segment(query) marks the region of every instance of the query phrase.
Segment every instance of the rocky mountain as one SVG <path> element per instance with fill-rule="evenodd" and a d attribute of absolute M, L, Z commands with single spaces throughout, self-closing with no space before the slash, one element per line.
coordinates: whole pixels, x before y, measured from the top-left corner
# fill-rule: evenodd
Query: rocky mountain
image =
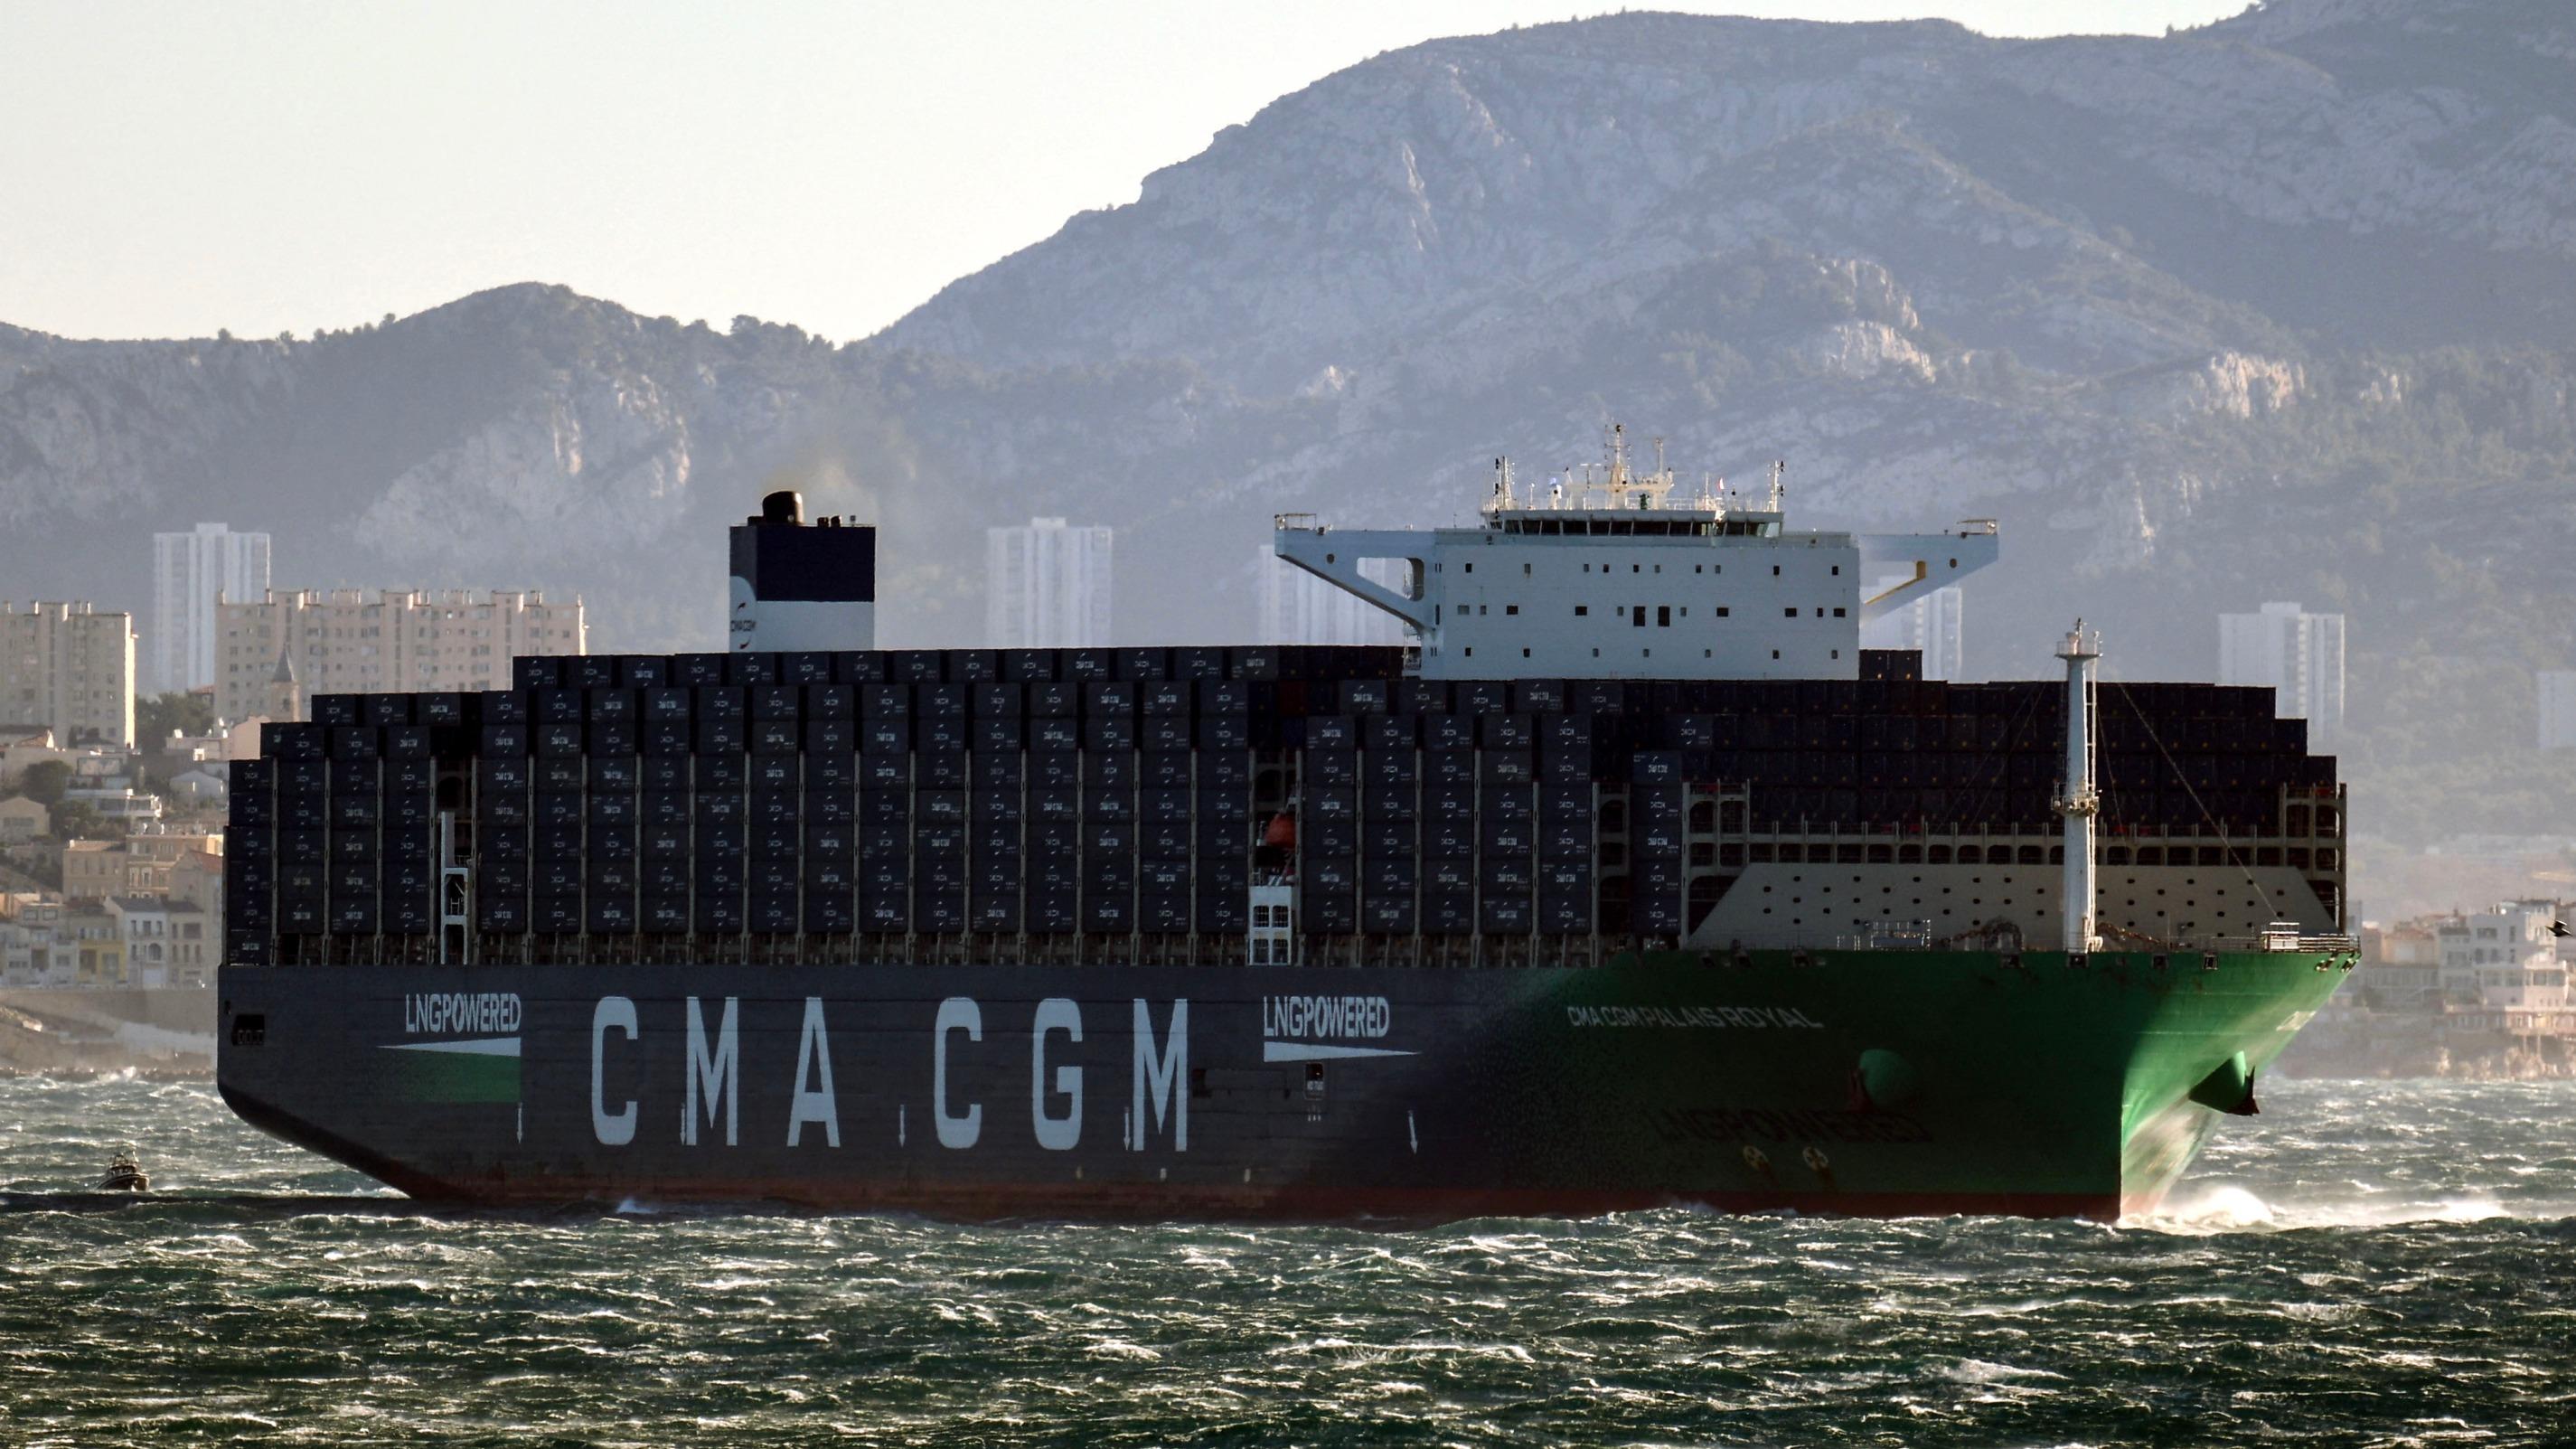
<path fill-rule="evenodd" d="M 76 343 L 0 327 L 0 581 L 11 593 L 143 599 L 146 530 L 213 516 L 278 532 L 281 582 L 539 583 L 588 595 L 602 647 L 704 645 L 718 616 L 718 526 L 775 479 L 886 526 L 888 632 L 940 643 L 973 636 L 981 525 L 1058 511 L 1120 528 L 1119 628 L 1128 638 L 1227 639 L 1250 627 L 1250 561 L 1277 510 L 1376 524 L 1459 515 L 1503 452 L 1532 476 L 1593 458 L 1609 418 L 1663 439 L 1676 465 L 1749 475 L 1783 457 L 1801 522 L 1915 528 L 1973 515 L 2004 519 L 2006 563 L 1969 586 L 1970 667 L 1998 675 L 2044 668 L 2047 637 L 2078 610 L 2109 627 L 2115 673 L 2209 675 L 2219 611 L 2286 597 L 2350 615 L 2354 773 L 2384 783 L 2388 829 L 2561 829 L 2576 770 L 2532 752 L 2532 669 L 2576 660 L 2563 573 L 2576 521 L 2576 14 L 2554 0 L 2277 0 L 2212 27 L 2155 38 L 1988 39 L 1951 24 L 1829 25 L 1634 14 L 1426 44 L 1368 60 L 1276 102 L 1112 208 L 952 285 L 879 337 L 841 348 L 750 318 L 721 333 L 530 285 L 315 339 Z"/>

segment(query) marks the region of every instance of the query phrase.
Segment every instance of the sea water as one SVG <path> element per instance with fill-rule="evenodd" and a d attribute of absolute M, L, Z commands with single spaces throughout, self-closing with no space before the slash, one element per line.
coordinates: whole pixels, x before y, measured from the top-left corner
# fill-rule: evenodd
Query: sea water
<path fill-rule="evenodd" d="M 205 1084 L 0 1080 L 0 1187 L 19 1194 L 78 1190 L 127 1144 L 155 1177 L 152 1201 L 113 1211 L 0 1210 L 0 1444 L 1163 1444 L 2576 1445 L 2576 1084 L 2266 1083 L 2262 1116 L 2228 1123 L 2161 1214 L 2117 1225 L 1964 1219 L 1869 1222 L 1659 1211 L 1576 1222 L 1486 1219 L 1433 1229 L 949 1225 L 901 1218 L 655 1214 L 497 1216 L 413 1211 L 362 1178 L 241 1126 Z"/>

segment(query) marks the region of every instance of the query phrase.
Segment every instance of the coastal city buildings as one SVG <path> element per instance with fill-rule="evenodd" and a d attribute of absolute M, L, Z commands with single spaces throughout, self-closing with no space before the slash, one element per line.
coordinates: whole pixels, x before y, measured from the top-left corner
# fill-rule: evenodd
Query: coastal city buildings
<path fill-rule="evenodd" d="M 71 986 L 74 959 L 66 954 L 57 965 L 55 947 L 65 907 L 62 899 L 50 893 L 15 891 L 0 894 L 0 986 Z"/>
<path fill-rule="evenodd" d="M 1958 587 L 1938 589 L 1877 619 L 1863 623 L 1863 648 L 1920 651 L 1922 677 L 1926 679 L 1964 680 L 1964 595 Z"/>
<path fill-rule="evenodd" d="M 2435 930 L 2440 953 L 2439 982 L 2444 1006 L 2492 1017 L 2495 1031 L 2528 1030 L 2534 1013 L 2553 1017 L 2565 1010 L 2567 969 L 2559 960 L 2552 928 L 2560 907 L 2549 901 L 2510 901 L 2475 915 L 2464 915 L 2441 923 Z"/>
<path fill-rule="evenodd" d="M 2369 940 L 2357 994 L 2374 1008 L 2404 1012 L 2438 1012 L 2441 1005 L 2440 979 L 2442 960 L 2441 939 L 2434 927 L 2418 923 L 2407 923 L 2378 932 Z"/>
<path fill-rule="evenodd" d="M 172 731 L 148 750 L 132 738 L 134 640 L 129 617 L 72 605 L 43 605 L 31 612 L 0 607 L 1 717 L 23 709 L 35 722 L 0 727 L 0 854 L 5 854 L 8 879 L 0 882 L 0 985 L 16 987 L 185 987 L 210 985 L 219 956 L 224 905 L 224 797 L 235 752 L 256 745 L 219 726 L 196 736 Z M 130 1059 L 81 1035 L 84 1029 L 45 1037 L 37 1060 L 62 1066 Z M 30 1050 L 24 1029 L 6 1050 Z"/>
<path fill-rule="evenodd" d="M 2228 685 L 2269 686 L 2275 688 L 2278 717 L 2307 719 L 2312 748 L 2331 749 L 2341 736 L 2345 701 L 2343 614 L 2308 614 L 2295 602 L 2267 602 L 2254 614 L 2221 614 L 2219 682 Z"/>
<path fill-rule="evenodd" d="M 51 827 L 51 812 L 47 806 L 25 796 L 11 796 L 0 800 L 0 846 L 23 844 L 47 834 Z"/>
<path fill-rule="evenodd" d="M 116 841 L 84 839 L 66 842 L 62 849 L 60 876 L 64 898 L 75 901 L 99 901 L 125 890 L 128 859 Z"/>
<path fill-rule="evenodd" d="M 2576 997 L 2569 992 L 2570 973 L 2576 965 L 2576 937 L 2556 934 L 2576 913 L 2576 902 L 2514 899 L 2473 914 L 2456 912 L 2386 925 L 2364 924 L 2360 937 L 2363 960 L 2352 988 L 2336 996 L 2294 1045 L 2283 1065 L 2299 1076 L 2380 1076 L 2549 1077 L 2576 1074 Z"/>
<path fill-rule="evenodd" d="M 0 725 L 49 727 L 58 746 L 91 742 L 124 749 L 134 742 L 135 638 L 130 613 L 97 611 L 88 602 L 37 603 L 22 611 L 13 603 L 0 603 Z"/>
<path fill-rule="evenodd" d="M 1032 518 L 1027 525 L 987 528 L 986 644 L 1004 648 L 1101 647 L 1109 642 L 1112 581 L 1112 530 L 1104 526 L 1071 526 L 1064 518 Z"/>
<path fill-rule="evenodd" d="M 583 601 L 549 602 L 537 591 L 371 591 L 339 589 L 327 591 L 266 591 L 258 601 L 225 601 L 219 606 L 215 713 L 228 721 L 269 714 L 278 693 L 282 659 L 295 695 L 421 691 L 477 691 L 509 687 L 514 656 L 586 653 L 586 628 Z"/>
<path fill-rule="evenodd" d="M 1262 643 L 1313 645 L 1397 645 L 1406 641 L 1401 621 L 1357 596 L 1278 558 L 1270 544 L 1257 546 L 1252 567 L 1259 583 L 1256 640 Z M 1392 560 L 1364 562 L 1359 570 L 1366 579 L 1395 588 L 1403 566 Z"/>
<path fill-rule="evenodd" d="M 192 531 L 154 534 L 154 607 L 145 641 L 150 663 L 145 673 L 151 691 L 183 691 L 217 683 L 217 604 L 221 599 L 250 600 L 265 596 L 271 584 L 271 540 L 269 534 L 234 532 L 222 523 L 198 523 Z"/>
<path fill-rule="evenodd" d="M 2576 670 L 2542 670 L 2536 676 L 2538 747 L 2544 750 L 2576 748 Z"/>
<path fill-rule="evenodd" d="M 198 824 L 142 824 L 111 838 L 64 841 L 52 847 L 61 886 L 56 890 L 16 890 L 0 893 L 0 987 L 199 987 L 211 985 L 220 956 L 224 915 L 224 837 L 217 823 Z"/>

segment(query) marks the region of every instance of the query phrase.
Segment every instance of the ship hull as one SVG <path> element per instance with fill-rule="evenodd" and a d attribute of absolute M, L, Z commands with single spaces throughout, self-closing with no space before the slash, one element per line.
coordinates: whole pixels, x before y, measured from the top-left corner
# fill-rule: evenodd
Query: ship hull
<path fill-rule="evenodd" d="M 2222 1117 L 2192 1091 L 2237 1056 L 2259 1071 L 2331 993 L 2342 973 L 2316 952 L 2179 955 L 1876 951 L 1628 954 L 1600 968 L 1404 969 L 1202 966 L 761 965 L 224 967 L 218 1077 L 226 1101 L 249 1122 L 425 1200 L 518 1207 L 740 1205 L 910 1212 L 957 1219 L 1447 1220 L 1482 1215 L 1581 1215 L 1670 1204 L 1874 1216 L 1973 1213 L 2110 1218 L 2151 1208 Z"/>

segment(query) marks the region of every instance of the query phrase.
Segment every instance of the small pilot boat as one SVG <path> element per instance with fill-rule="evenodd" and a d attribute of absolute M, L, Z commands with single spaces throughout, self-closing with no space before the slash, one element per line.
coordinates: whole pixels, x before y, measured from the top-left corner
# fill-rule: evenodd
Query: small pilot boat
<path fill-rule="evenodd" d="M 109 1192 L 143 1192 L 149 1190 L 150 1180 L 131 1152 L 119 1152 L 97 1184 L 97 1190 Z"/>

